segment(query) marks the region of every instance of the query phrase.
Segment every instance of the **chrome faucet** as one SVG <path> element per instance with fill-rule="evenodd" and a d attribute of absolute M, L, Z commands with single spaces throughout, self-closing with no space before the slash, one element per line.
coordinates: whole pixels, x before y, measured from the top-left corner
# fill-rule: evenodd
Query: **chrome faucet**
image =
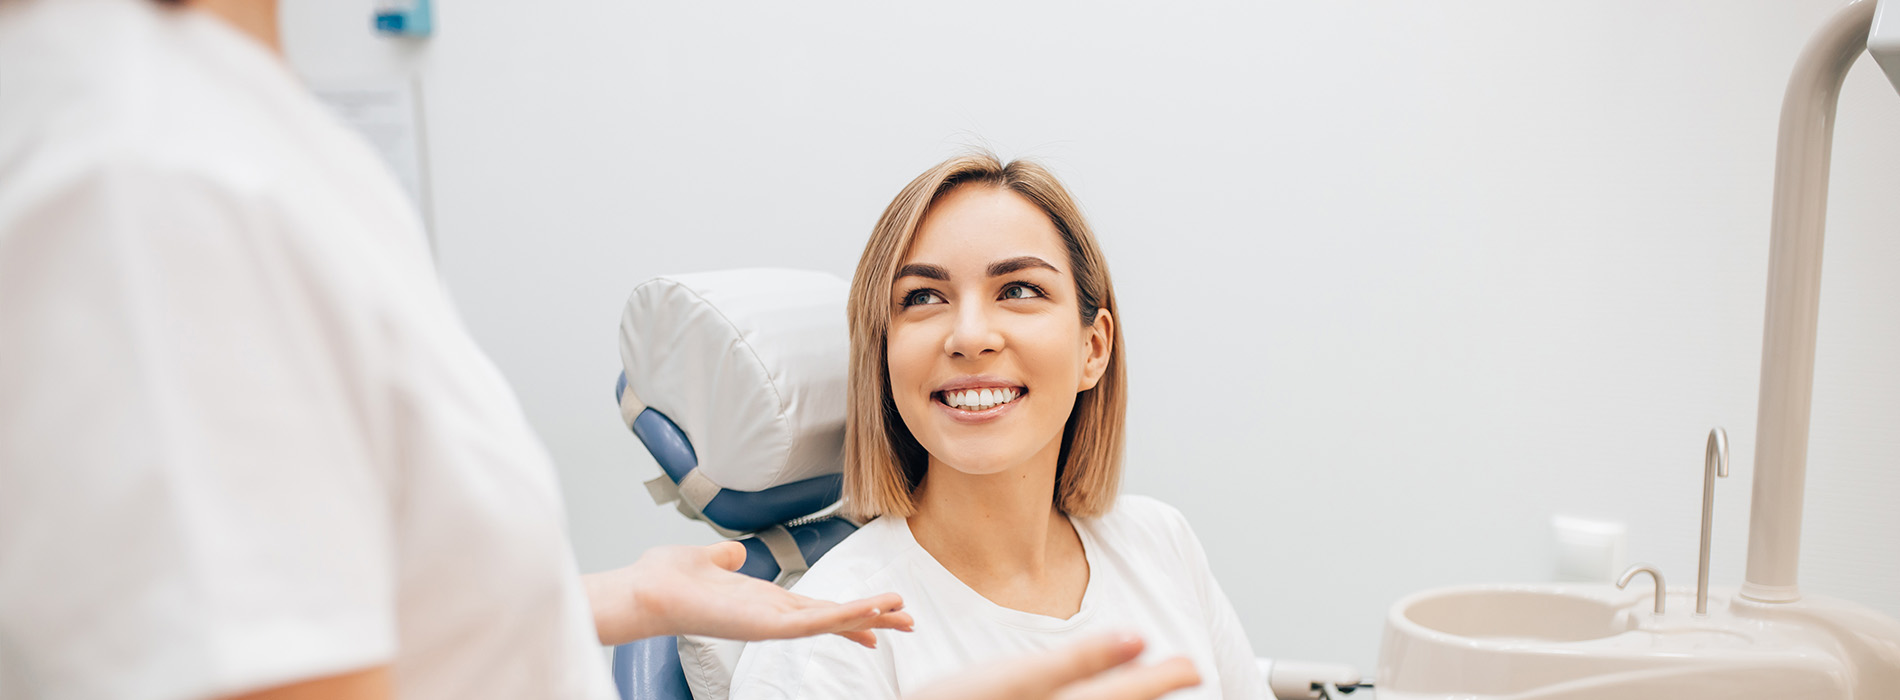
<path fill-rule="evenodd" d="M 1696 615 L 1705 616 L 1707 612 L 1714 484 L 1716 477 L 1726 478 L 1728 474 L 1728 443 L 1725 430 L 1718 426 L 1709 433 L 1705 455 L 1705 474 L 1703 491 L 1700 552 L 1696 606 Z"/>
<path fill-rule="evenodd" d="M 1665 590 L 1664 576 L 1654 565 L 1639 562 L 1631 566 L 1622 573 L 1616 583 L 1619 589 L 1625 588 L 1634 578 L 1638 573 L 1649 573 L 1652 577 L 1655 584 L 1655 594 L 1654 613 L 1661 616 L 1664 612 Z"/>

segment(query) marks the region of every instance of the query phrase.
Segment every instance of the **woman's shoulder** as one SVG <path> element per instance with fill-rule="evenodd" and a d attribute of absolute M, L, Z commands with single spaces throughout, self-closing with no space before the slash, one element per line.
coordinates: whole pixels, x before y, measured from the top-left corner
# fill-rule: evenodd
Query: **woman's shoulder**
<path fill-rule="evenodd" d="M 822 635 L 792 639 L 746 642 L 730 677 L 727 694 L 731 700 L 783 700 L 845 698 L 860 700 L 896 699 L 898 695 L 891 631 L 878 631 L 878 648 L 867 648 L 834 635 Z"/>
<path fill-rule="evenodd" d="M 826 552 L 790 589 L 799 594 L 823 600 L 840 601 L 853 600 L 877 593 L 892 592 L 893 586 L 902 587 L 902 566 L 918 547 L 908 532 L 907 525 L 902 518 L 880 517 L 864 525 Z"/>
<path fill-rule="evenodd" d="M 1160 500 L 1149 496 L 1134 494 L 1120 494 L 1117 499 L 1113 508 L 1106 517 L 1118 516 L 1148 521 L 1174 521 L 1185 522 L 1185 518 L 1178 509 Z"/>
<path fill-rule="evenodd" d="M 1095 520 L 1105 527 L 1130 527 L 1168 531 L 1191 530 L 1184 515 L 1175 507 L 1152 497 L 1132 494 L 1124 494 L 1119 496 L 1111 510 Z"/>
<path fill-rule="evenodd" d="M 1107 513 L 1095 518 L 1083 519 L 1096 537 L 1123 551 L 1133 548 L 1158 550 L 1175 554 L 1180 548 L 1197 543 L 1186 517 L 1176 508 L 1155 498 L 1139 495 L 1125 494 L 1118 497 L 1113 507 Z"/>
<path fill-rule="evenodd" d="M 880 644 L 872 650 L 832 635 L 746 643 L 732 675 L 730 697 L 734 700 L 782 700 L 790 698 L 896 698 L 896 687 L 891 649 L 892 631 L 877 631 Z M 830 549 L 789 589 L 795 593 L 822 600 L 841 602 L 889 592 L 910 593 L 903 565 L 915 543 L 902 519 L 878 518 L 860 528 Z"/>

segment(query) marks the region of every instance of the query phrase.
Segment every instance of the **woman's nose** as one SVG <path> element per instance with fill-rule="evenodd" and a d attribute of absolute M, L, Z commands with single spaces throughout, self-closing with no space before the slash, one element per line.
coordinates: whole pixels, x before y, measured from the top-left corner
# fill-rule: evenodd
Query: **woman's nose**
<path fill-rule="evenodd" d="M 975 357 L 985 353 L 1000 351 L 1003 346 L 1002 338 L 986 309 L 980 305 L 967 305 L 958 309 L 955 324 L 946 340 L 945 347 L 946 353 L 954 356 Z"/>

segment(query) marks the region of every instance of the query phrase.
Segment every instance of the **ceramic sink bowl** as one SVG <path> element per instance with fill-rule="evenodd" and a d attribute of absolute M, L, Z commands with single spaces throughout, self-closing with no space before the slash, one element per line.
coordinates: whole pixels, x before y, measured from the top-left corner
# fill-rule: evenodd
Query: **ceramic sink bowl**
<path fill-rule="evenodd" d="M 1380 700 L 1451 699 L 1545 700 L 1721 698 L 1739 700 L 1803 697 L 1900 698 L 1900 624 L 1862 606 L 1823 598 L 1771 605 L 1736 599 L 1733 589 L 1712 590 L 1708 616 L 1694 615 L 1694 590 L 1669 590 L 1664 615 L 1653 614 L 1653 588 L 1619 590 L 1606 584 L 1467 585 L 1424 591 L 1399 600 L 1388 615 L 1376 682 Z"/>

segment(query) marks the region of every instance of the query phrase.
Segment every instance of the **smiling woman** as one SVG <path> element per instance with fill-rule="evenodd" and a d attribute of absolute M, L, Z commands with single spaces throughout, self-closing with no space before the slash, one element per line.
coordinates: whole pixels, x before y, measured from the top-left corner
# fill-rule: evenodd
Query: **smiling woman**
<path fill-rule="evenodd" d="M 1016 389 L 1031 404 L 1028 387 L 1013 380 L 971 375 L 952 365 L 921 366 L 917 363 L 955 356 L 966 366 L 1042 358 L 1036 351 L 1053 342 L 1092 356 L 1071 368 L 1082 385 L 1035 399 L 1037 425 L 1010 424 L 1030 436 L 1061 437 L 1057 454 L 1059 509 L 1072 515 L 1097 516 L 1113 505 L 1120 476 L 1126 403 L 1120 329 L 1113 316 L 1114 295 L 1105 259 L 1073 198 L 1047 170 L 1025 160 L 1003 165 L 993 156 L 981 154 L 950 159 L 913 180 L 885 211 L 868 243 L 851 290 L 852 376 L 847 444 L 847 495 L 853 512 L 861 518 L 913 514 L 931 454 L 979 457 L 962 451 L 927 451 L 918 430 L 943 439 L 977 437 L 977 432 L 938 435 L 924 397 L 943 403 L 965 389 Z M 937 352 L 959 342 L 1021 342 L 1020 348 L 986 347 Z M 946 413 L 945 418 L 965 424 L 999 416 Z M 940 385 L 901 384 L 913 380 L 941 380 Z M 1057 317 L 1066 309 L 1078 323 Z M 1057 412 L 1065 423 L 1046 424 Z"/>
<path fill-rule="evenodd" d="M 869 588 L 900 592 L 916 622 L 914 636 L 883 635 L 870 650 L 815 639 L 747 645 L 732 682 L 734 698 L 891 698 L 950 677 L 1106 630 L 1140 634 L 1151 655 L 1203 680 L 1188 697 L 1268 698 L 1245 634 L 1209 569 L 1200 544 L 1179 512 L 1149 498 L 1117 495 L 1122 465 L 1126 386 L 1121 334 L 1106 260 L 1074 201 L 1054 177 L 1038 165 L 977 154 L 947 160 L 910 182 L 883 213 L 860 260 L 849 301 L 851 345 L 845 476 L 846 508 L 867 524 L 817 562 L 792 590 L 821 599 L 847 598 Z"/>

